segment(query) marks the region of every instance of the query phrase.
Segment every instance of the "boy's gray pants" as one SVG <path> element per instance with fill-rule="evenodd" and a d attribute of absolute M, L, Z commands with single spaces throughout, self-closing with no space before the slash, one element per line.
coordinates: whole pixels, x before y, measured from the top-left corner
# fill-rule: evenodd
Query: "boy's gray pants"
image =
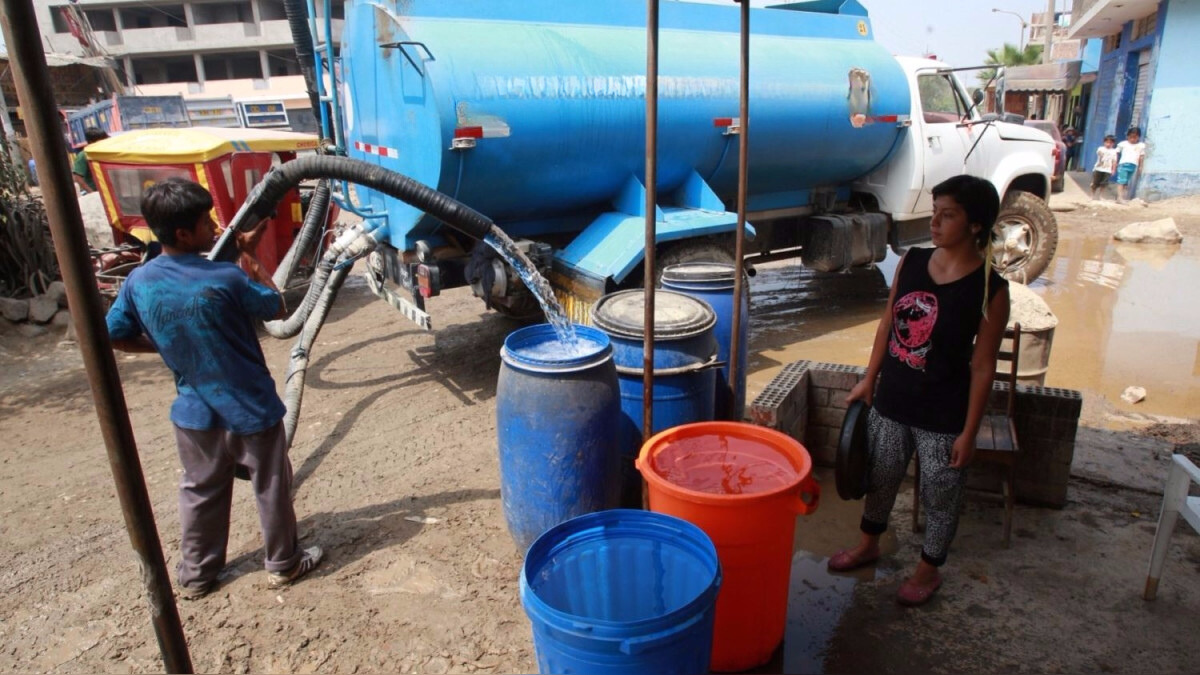
<path fill-rule="evenodd" d="M 235 463 L 249 469 L 251 485 L 255 495 L 265 547 L 265 568 L 277 572 L 289 570 L 299 562 L 302 552 L 298 545 L 296 519 L 291 498 L 292 468 L 288 457 L 284 428 L 281 422 L 266 430 L 255 434 L 239 435 L 222 429 L 194 430 L 175 427 L 177 446 L 183 469 L 179 491 L 179 509 L 181 529 L 181 558 L 177 570 L 178 584 L 183 587 L 200 588 L 215 582 L 225 564 L 234 480 Z"/>

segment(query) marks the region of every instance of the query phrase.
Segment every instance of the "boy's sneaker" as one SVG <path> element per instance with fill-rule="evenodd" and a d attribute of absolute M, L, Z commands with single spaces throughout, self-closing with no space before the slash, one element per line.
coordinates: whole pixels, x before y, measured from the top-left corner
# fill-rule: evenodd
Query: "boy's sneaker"
<path fill-rule="evenodd" d="M 317 567 L 323 558 L 323 552 L 320 547 L 314 546 L 304 550 L 301 560 L 291 569 L 283 572 L 268 572 L 268 588 L 276 589 L 290 584 L 299 579 Z"/>

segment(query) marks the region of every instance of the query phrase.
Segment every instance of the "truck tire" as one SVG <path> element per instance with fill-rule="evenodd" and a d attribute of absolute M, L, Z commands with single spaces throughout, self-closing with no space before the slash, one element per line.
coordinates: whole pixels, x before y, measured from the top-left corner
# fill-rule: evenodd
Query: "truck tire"
<path fill-rule="evenodd" d="M 1034 194 L 1022 191 L 1015 191 L 1008 194 L 1003 201 L 993 232 L 993 265 L 1000 274 L 1011 281 L 1027 284 L 1038 278 L 1047 269 L 1056 251 L 1058 236 L 1056 219 L 1046 203 Z"/>
<path fill-rule="evenodd" d="M 722 263 L 731 265 L 735 263 L 735 243 L 731 237 L 706 237 L 669 244 L 657 260 L 657 269 L 656 279 L 661 279 L 662 270 L 672 265 L 691 262 L 711 262 Z"/>

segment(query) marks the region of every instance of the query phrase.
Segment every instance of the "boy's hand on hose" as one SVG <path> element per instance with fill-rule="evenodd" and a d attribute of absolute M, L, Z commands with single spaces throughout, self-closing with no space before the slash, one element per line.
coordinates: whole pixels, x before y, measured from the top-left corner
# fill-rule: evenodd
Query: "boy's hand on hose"
<path fill-rule="evenodd" d="M 267 229 L 265 226 L 267 220 L 261 220 L 253 227 L 247 230 L 243 229 L 235 233 L 234 237 L 239 251 L 244 254 L 255 255 L 257 247 Z"/>
<path fill-rule="evenodd" d="M 972 460 L 976 449 L 974 436 L 969 436 L 961 433 L 956 439 L 952 447 L 949 468 L 962 469 L 969 465 Z"/>
<path fill-rule="evenodd" d="M 845 400 L 847 405 L 856 400 L 862 400 L 867 406 L 871 406 L 873 401 L 874 386 L 874 382 L 864 378 L 850 391 Z"/>

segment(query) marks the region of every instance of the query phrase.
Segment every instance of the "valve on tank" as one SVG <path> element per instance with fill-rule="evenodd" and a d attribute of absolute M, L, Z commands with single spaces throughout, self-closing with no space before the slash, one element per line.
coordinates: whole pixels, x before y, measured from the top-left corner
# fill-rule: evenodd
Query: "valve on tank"
<path fill-rule="evenodd" d="M 503 261 L 490 246 L 480 241 L 474 248 L 465 271 L 465 276 L 475 296 L 483 299 L 487 307 L 514 316 L 534 315 L 538 309 L 538 303 L 514 269 Z M 522 239 L 515 242 L 517 246 L 542 273 L 547 273 L 552 263 L 553 248 L 549 244 Z"/>

